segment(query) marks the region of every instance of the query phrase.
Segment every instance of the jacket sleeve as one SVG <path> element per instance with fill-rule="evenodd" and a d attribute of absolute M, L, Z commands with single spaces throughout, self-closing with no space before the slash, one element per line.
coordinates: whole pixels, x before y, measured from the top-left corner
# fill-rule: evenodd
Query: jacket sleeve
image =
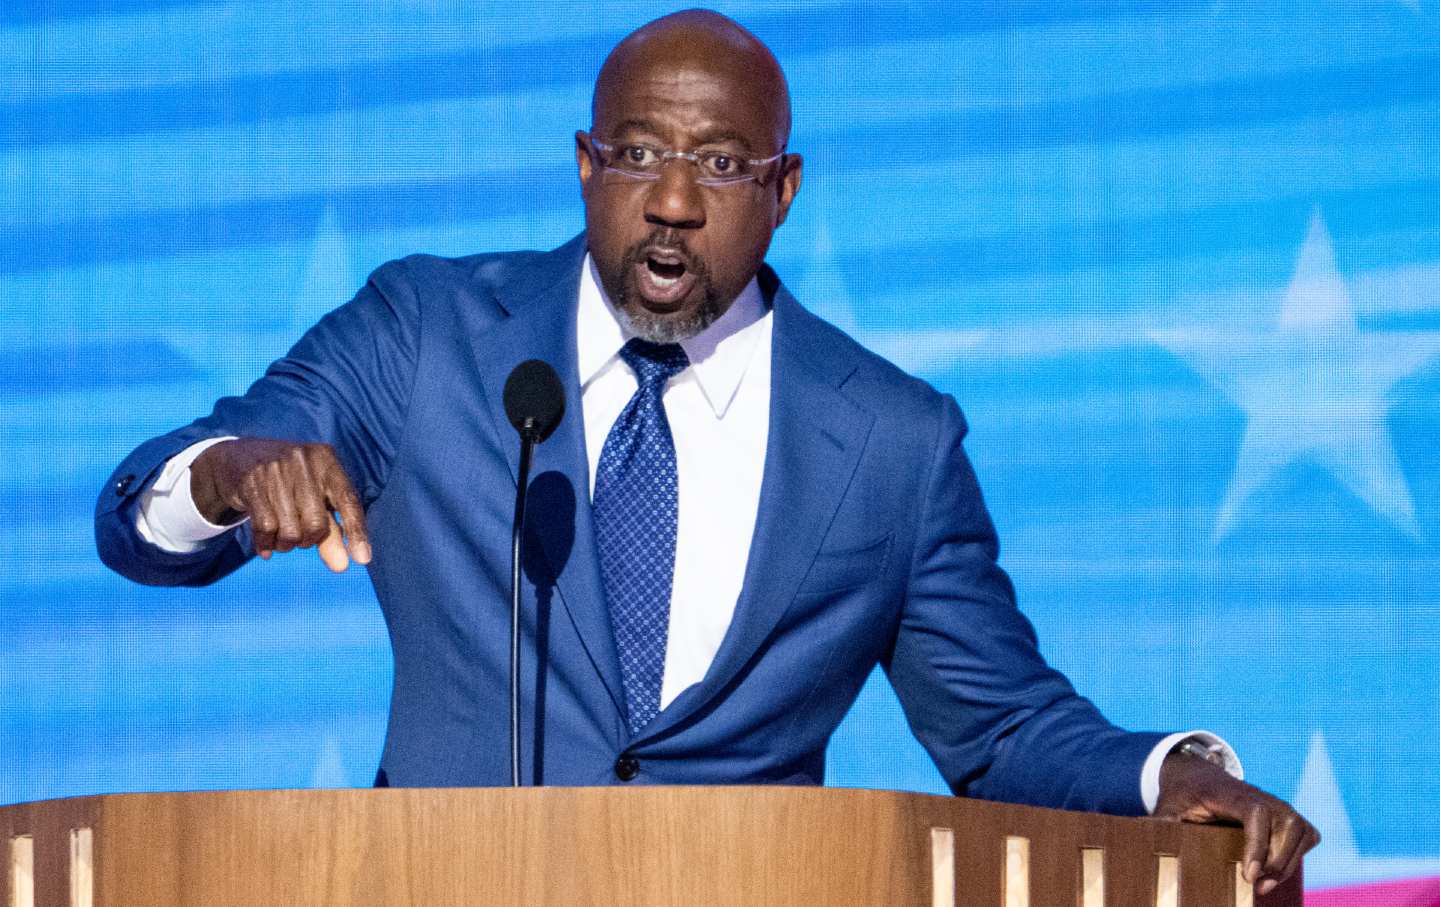
<path fill-rule="evenodd" d="M 326 315 L 241 396 L 221 398 L 209 416 L 141 445 L 120 464 L 101 490 L 95 513 L 96 544 L 102 561 L 127 578 L 150 585 L 206 585 L 232 572 L 252 556 L 249 523 L 216 537 L 193 553 L 173 554 L 148 543 L 137 533 L 135 512 L 140 494 L 155 481 L 168 459 L 199 440 L 216 436 L 266 437 L 302 442 L 331 444 L 366 508 L 379 496 L 401 437 L 419 355 L 419 301 L 403 260 L 380 267 L 350 302 Z"/>
<path fill-rule="evenodd" d="M 1163 735 L 1127 732 L 1111 724 L 1041 657 L 1032 625 L 1017 609 L 1011 582 L 997 563 L 998 543 L 975 476 L 961 443 L 967 428 L 955 401 L 946 395 L 943 401 L 907 592 L 896 641 L 886 666 L 911 726 L 955 793 L 994 800 L 1127 815 L 1145 814 L 1139 783 L 1144 761 Z"/>

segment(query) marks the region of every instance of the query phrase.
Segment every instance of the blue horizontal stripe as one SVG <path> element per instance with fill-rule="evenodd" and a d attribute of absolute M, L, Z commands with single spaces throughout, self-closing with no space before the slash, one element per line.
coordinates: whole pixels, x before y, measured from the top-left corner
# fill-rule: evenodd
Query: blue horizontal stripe
<path fill-rule="evenodd" d="M 0 399 L 36 394 L 101 388 L 114 385 L 129 386 L 139 383 L 166 382 L 194 379 L 200 373 L 191 361 L 168 344 L 153 339 L 129 342 L 62 344 L 31 349 L 9 350 L 0 359 Z"/>
<path fill-rule="evenodd" d="M 344 229 L 358 232 L 499 217 L 572 206 L 577 211 L 576 232 L 580 229 L 578 188 L 573 168 L 539 168 L 525 173 L 471 176 L 422 184 L 369 186 L 342 192 L 292 195 L 275 200 L 197 210 L 169 210 L 75 222 L 34 226 L 0 233 L 0 273 L 19 272 L 312 239 L 323 211 L 332 208 Z"/>
<path fill-rule="evenodd" d="M 1434 311 L 1414 313 L 1396 313 L 1377 318 L 1366 324 L 1370 329 L 1397 332 L 1440 332 L 1440 308 Z M 1440 307 L 1440 300 L 1436 300 L 1436 306 Z"/>
<path fill-rule="evenodd" d="M 591 82 L 607 50 L 622 34 L 618 32 L 425 56 L 401 57 L 335 68 L 304 69 L 175 87 L 64 95 L 0 106 L 0 149 L 73 142 L 171 129 L 220 126 L 428 100 L 514 93 L 549 86 Z M 773 44 L 782 61 L 808 54 L 908 40 L 929 41 L 997 25 L 1028 25 L 1100 14 L 1104 4 L 1049 8 L 1047 4 L 995 4 L 963 17 L 939 8 L 866 7 L 863 14 L 846 7 L 808 13 L 801 28 L 793 16 L 755 17 L 755 31 L 773 35 Z M 1305 96 L 1321 94 L 1349 108 L 1368 91 L 1381 100 L 1422 83 L 1433 87 L 1434 62 L 1425 70 L 1421 62 L 1380 63 L 1170 89 L 1154 93 L 1154 104 L 1174 117 L 1226 118 L 1233 108 L 1292 106 L 1292 116 L 1311 108 Z M 1150 107 L 1146 97 L 1120 95 L 1109 105 L 1127 115 Z M 1110 127 L 1123 128 L 1126 117 L 1116 117 Z M 1015 114 L 1008 104 L 1001 109 L 1007 118 Z M 1043 123 L 1046 111 L 1040 109 L 1034 118 Z"/>
<path fill-rule="evenodd" d="M 1262 204 L 1227 205 L 1167 213 L 1152 217 L 1108 221 L 1080 226 L 1065 224 L 958 239 L 937 238 L 931 242 L 887 247 L 882 238 L 862 250 L 837 250 L 836 259 L 850 286 L 865 288 L 866 295 L 902 295 L 924 287 L 1017 275 L 1064 272 L 1097 267 L 1110 267 L 1238 251 L 1278 250 L 1288 262 L 1302 239 L 1313 207 L 1320 204 L 1334 235 L 1366 235 L 1372 232 L 1411 229 L 1423 231 L 1433 226 L 1440 183 L 1402 184 L 1366 187 L 1346 192 L 1275 199 Z M 1353 263 L 1369 267 L 1411 261 L 1415 249 L 1390 250 L 1391 256 Z M 914 312 L 895 314 L 897 324 L 916 318 Z M 1436 236 L 1432 255 L 1440 258 L 1440 236 Z M 910 260 L 931 263 L 921 268 L 905 266 Z"/>
<path fill-rule="evenodd" d="M 993 111 L 987 121 L 967 123 L 967 128 L 990 129 L 1001 148 L 1116 141 L 1184 132 L 1242 128 L 1252 124 L 1277 122 L 1440 99 L 1440 81 L 1433 77 L 1440 68 L 1440 56 L 1423 56 L 1372 62 L 1360 66 L 1326 67 L 1295 71 L 1272 77 L 1237 79 L 1103 97 L 1086 104 L 1024 107 L 1017 118 L 1014 111 Z"/>
<path fill-rule="evenodd" d="M 93 16 L 151 12 L 193 5 L 193 0 L 64 0 L 63 4 L 55 0 L 6 0 L 0 7 L 0 26 L 12 27 L 23 26 L 33 26 L 56 22 L 82 19 Z"/>
<path fill-rule="evenodd" d="M 340 69 L 298 71 L 191 86 L 68 95 L 0 107 L 0 148 L 71 142 L 165 130 L 231 125 L 428 100 L 508 93 L 592 79 L 599 66 L 593 39 L 585 38 L 371 63 Z"/>

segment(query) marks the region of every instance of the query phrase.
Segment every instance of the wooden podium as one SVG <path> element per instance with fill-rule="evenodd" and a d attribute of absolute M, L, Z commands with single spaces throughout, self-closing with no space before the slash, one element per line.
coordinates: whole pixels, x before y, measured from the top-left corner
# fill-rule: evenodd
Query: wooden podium
<path fill-rule="evenodd" d="M 814 788 L 638 787 L 630 788 L 444 789 L 249 791 L 111 795 L 0 807 L 0 841 L 9 849 L 0 866 L 4 907 L 159 905 L 579 905 L 806 905 L 1044 907 L 1275 907 L 1302 904 L 1299 875 L 1266 898 L 1254 897 L 1238 875 L 1242 836 L 1238 829 L 1110 817 L 915 794 Z"/>

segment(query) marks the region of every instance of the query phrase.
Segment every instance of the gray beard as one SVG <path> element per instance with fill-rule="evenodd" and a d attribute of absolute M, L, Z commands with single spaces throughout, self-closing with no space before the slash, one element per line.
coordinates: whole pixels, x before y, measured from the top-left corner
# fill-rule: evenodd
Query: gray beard
<path fill-rule="evenodd" d="M 631 334 L 652 343 L 661 344 L 677 343 L 694 337 L 714 323 L 724 312 L 727 307 L 721 304 L 713 290 L 707 287 L 703 303 L 694 311 L 683 315 L 661 316 L 651 312 L 628 298 L 624 290 L 615 302 L 616 310 L 623 327 Z"/>

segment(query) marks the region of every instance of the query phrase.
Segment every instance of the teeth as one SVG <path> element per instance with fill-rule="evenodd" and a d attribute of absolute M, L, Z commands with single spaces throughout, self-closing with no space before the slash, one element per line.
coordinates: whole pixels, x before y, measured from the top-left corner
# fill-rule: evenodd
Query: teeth
<path fill-rule="evenodd" d="M 653 252 L 647 256 L 646 266 L 642 268 L 647 282 L 658 291 L 666 291 L 683 281 L 687 271 L 683 257 L 675 254 L 657 254 Z"/>

